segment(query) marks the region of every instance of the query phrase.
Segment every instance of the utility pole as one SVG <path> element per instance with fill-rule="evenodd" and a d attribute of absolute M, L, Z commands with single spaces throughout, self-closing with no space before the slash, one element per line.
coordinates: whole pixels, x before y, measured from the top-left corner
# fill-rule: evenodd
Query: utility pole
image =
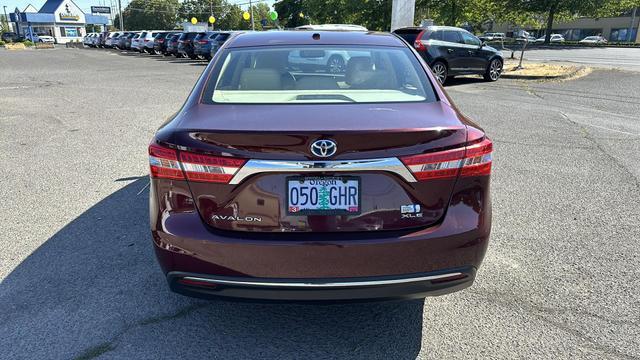
<path fill-rule="evenodd" d="M 391 31 L 392 31 L 398 28 L 409 26 L 413 26 L 414 20 L 415 4 L 415 0 L 393 0 L 392 3 L 391 26 Z"/>
<path fill-rule="evenodd" d="M 119 17 L 120 29 L 122 31 L 124 31 L 123 20 L 123 18 L 121 6 L 121 0 L 118 0 Z"/>
<path fill-rule="evenodd" d="M 252 2 L 253 1 L 249 0 L 250 10 L 251 23 L 252 31 L 255 31 L 254 19 L 253 10 Z"/>
<path fill-rule="evenodd" d="M 9 24 L 6 10 L 7 6 L 3 6 L 4 10 L 5 21 L 6 27 L 5 31 L 9 32 Z"/>
<path fill-rule="evenodd" d="M 632 39 L 632 35 L 634 27 L 636 16 L 637 7 L 634 7 L 632 14 L 632 18 L 631 21 L 630 26 L 627 33 L 627 42 L 631 42 L 636 40 L 634 39 Z M 640 26 L 638 28 L 640 31 Z M 636 38 L 637 36 L 639 34 L 636 34 Z"/>

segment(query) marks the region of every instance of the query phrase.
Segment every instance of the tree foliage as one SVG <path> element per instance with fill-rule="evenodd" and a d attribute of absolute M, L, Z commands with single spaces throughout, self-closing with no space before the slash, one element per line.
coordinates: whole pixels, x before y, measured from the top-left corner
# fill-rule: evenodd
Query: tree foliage
<path fill-rule="evenodd" d="M 324 1 L 318 0 L 283 0 L 275 4 L 275 8 L 278 13 L 282 25 L 289 28 L 307 24 L 335 23 L 348 24 L 355 24 L 364 26 L 372 30 L 389 31 L 391 20 L 391 8 L 392 0 L 328 0 Z"/>
<path fill-rule="evenodd" d="M 123 11 L 124 26 L 126 30 L 175 29 L 180 4 L 178 0 L 132 0 Z M 119 27 L 119 16 L 116 15 L 113 22 L 115 27 Z"/>

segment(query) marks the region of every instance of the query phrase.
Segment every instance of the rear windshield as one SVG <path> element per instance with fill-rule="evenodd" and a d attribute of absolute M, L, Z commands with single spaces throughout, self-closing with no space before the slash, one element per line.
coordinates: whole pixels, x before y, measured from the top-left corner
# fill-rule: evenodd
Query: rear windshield
<path fill-rule="evenodd" d="M 301 46 L 286 47 L 259 47 L 227 49 L 216 63 L 213 73 L 205 91 L 205 102 L 212 103 L 274 104 L 294 103 L 367 103 L 435 101 L 436 97 L 423 69 L 409 48 L 399 47 L 327 46 Z"/>
<path fill-rule="evenodd" d="M 227 33 L 223 33 L 216 36 L 215 39 L 217 41 L 224 41 L 231 35 Z"/>
<path fill-rule="evenodd" d="M 180 36 L 180 40 L 190 40 L 194 38 L 195 38 L 198 33 L 183 33 L 181 37 Z"/>
<path fill-rule="evenodd" d="M 407 29 L 403 30 L 397 30 L 393 32 L 398 35 L 404 39 L 404 40 L 410 44 L 414 44 L 415 41 L 421 30 L 413 29 Z"/>

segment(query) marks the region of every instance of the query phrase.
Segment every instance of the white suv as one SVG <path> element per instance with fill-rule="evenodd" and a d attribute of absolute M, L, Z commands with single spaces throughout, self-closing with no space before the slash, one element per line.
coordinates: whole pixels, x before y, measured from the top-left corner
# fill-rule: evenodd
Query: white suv
<path fill-rule="evenodd" d="M 140 37 L 140 40 L 142 44 L 140 48 L 141 52 L 145 51 L 151 54 L 155 54 L 154 49 L 154 40 L 157 35 L 164 31 L 158 30 L 153 30 L 151 31 L 143 32 Z"/>

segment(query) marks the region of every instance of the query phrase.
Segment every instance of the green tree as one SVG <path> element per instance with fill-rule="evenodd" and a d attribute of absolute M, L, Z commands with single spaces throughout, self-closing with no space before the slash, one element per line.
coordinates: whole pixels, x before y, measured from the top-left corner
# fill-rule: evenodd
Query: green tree
<path fill-rule="evenodd" d="M 8 21 L 6 17 L 5 17 L 4 14 L 0 15 L 0 33 L 7 32 L 9 31 Z"/>
<path fill-rule="evenodd" d="M 242 20 L 242 10 L 238 5 L 232 4 L 224 0 L 186 0 L 181 3 L 179 19 L 186 21 L 194 17 L 200 21 L 206 21 L 212 14 L 216 19 L 215 28 L 228 30 L 237 29 L 247 29 L 246 21 Z"/>
<path fill-rule="evenodd" d="M 288 28 L 295 28 L 295 27 L 308 24 L 307 18 L 301 17 L 299 15 L 304 9 L 302 4 L 304 0 L 282 0 L 275 3 L 274 6 L 275 11 L 278 13 L 279 23 Z"/>
<path fill-rule="evenodd" d="M 123 11 L 124 26 L 126 30 L 139 30 L 162 29 L 174 29 L 177 21 L 177 16 L 180 6 L 179 0 L 132 0 Z M 113 22 L 117 27 L 119 24 L 119 15 L 116 15 Z"/>

